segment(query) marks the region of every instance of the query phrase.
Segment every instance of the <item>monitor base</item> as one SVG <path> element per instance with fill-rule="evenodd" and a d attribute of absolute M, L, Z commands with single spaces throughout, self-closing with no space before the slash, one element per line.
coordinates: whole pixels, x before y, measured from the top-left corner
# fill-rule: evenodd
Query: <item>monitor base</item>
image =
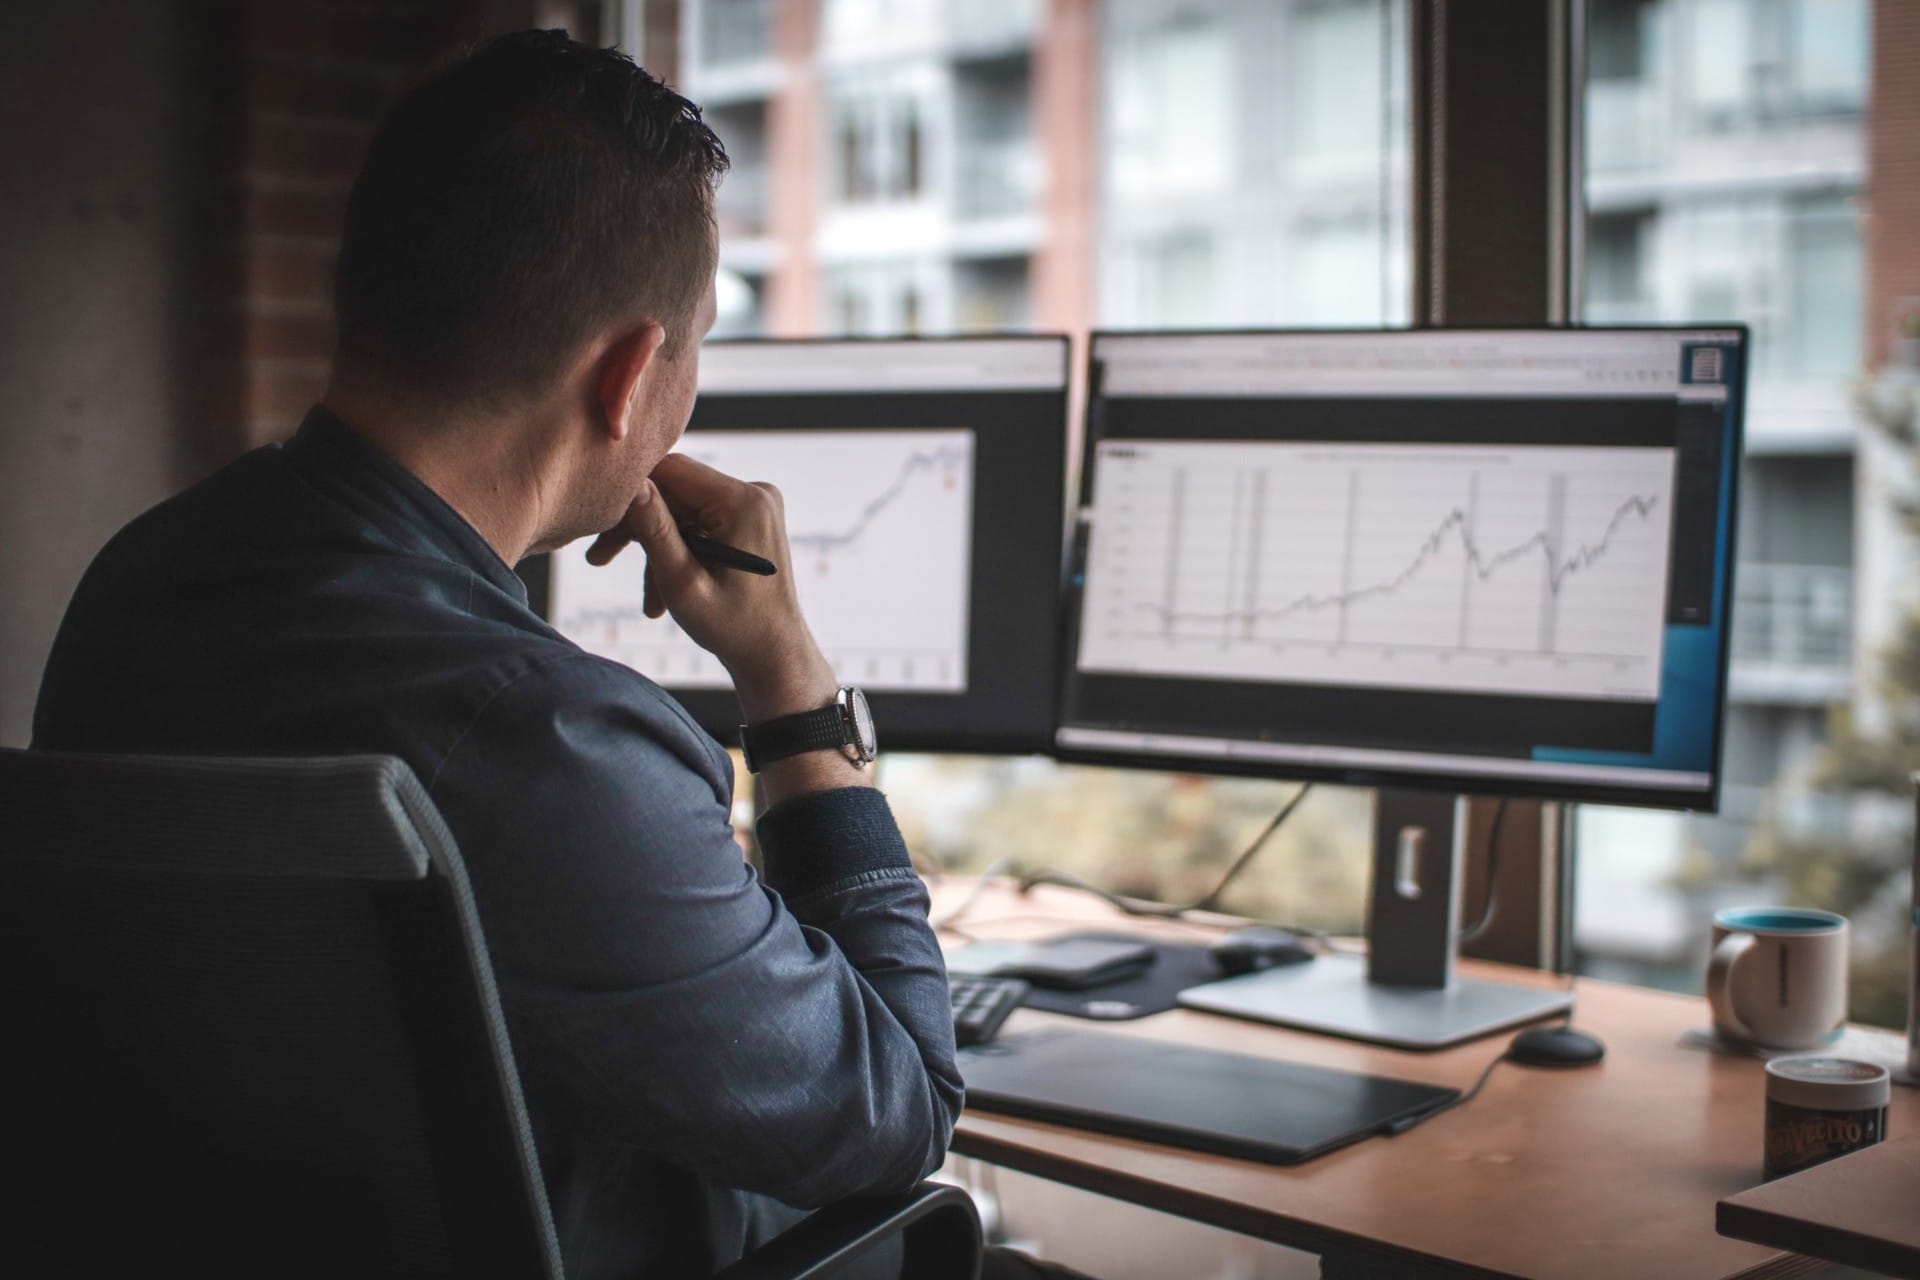
<path fill-rule="evenodd" d="M 1394 987 L 1369 982 L 1364 957 L 1335 954 L 1308 963 L 1232 978 L 1188 989 L 1178 997 L 1182 1006 L 1404 1049 L 1436 1050 L 1520 1025 L 1571 1012 L 1572 993 L 1458 977 L 1445 988 Z"/>

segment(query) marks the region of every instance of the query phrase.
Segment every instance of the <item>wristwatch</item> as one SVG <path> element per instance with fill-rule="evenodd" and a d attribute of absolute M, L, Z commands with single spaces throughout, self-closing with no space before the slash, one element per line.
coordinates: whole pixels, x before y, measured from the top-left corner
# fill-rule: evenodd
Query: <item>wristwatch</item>
<path fill-rule="evenodd" d="M 841 750 L 856 767 L 864 767 L 877 757 L 877 738 L 873 719 L 865 695 L 855 686 L 842 686 L 832 705 L 812 711 L 780 717 L 755 726 L 741 725 L 741 743 L 748 771 L 757 773 L 766 766 L 795 755 L 824 750 Z"/>

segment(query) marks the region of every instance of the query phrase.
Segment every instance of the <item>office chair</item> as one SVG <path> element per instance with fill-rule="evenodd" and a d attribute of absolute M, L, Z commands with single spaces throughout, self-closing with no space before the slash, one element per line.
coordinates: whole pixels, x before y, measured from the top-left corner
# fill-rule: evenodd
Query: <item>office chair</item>
<path fill-rule="evenodd" d="M 76 755 L 0 750 L 0 957 L 7 1031 L 0 1053 L 0 1163 L 15 1190 L 0 1199 L 0 1270 L 10 1275 L 148 1274 L 560 1278 L 563 1271 L 500 1006 L 466 875 L 450 834 L 407 764 L 389 757 L 247 760 Z M 826 1280 L 842 1264 L 897 1233 L 905 1239 L 909 1274 L 974 1280 L 981 1234 L 973 1204 L 960 1189 L 926 1183 L 907 1195 L 831 1205 L 720 1274 L 728 1280 Z"/>

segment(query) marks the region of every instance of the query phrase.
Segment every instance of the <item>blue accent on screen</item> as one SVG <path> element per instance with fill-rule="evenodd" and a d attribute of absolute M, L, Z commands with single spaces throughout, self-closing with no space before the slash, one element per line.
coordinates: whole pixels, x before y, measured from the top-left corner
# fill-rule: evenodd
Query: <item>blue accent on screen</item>
<path fill-rule="evenodd" d="M 1541 747 L 1534 750 L 1533 758 L 1541 761 L 1709 772 L 1715 769 L 1719 722 L 1723 714 L 1719 667 L 1730 613 L 1729 600 L 1733 538 L 1733 493 L 1741 458 L 1738 448 L 1722 448 L 1718 537 L 1719 554 L 1716 558 L 1713 619 L 1707 626 L 1668 626 L 1665 631 L 1660 695 L 1656 714 L 1654 750 L 1650 753 L 1598 752 Z M 1736 346 L 1724 347 L 1729 393 L 1722 419 L 1723 443 L 1733 442 L 1731 428 L 1741 411 L 1741 350 Z"/>

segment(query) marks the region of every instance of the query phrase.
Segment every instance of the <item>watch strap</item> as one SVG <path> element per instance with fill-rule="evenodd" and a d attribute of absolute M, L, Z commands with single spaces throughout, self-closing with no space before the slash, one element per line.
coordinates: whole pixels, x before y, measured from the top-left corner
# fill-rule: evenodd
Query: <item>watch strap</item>
<path fill-rule="evenodd" d="M 816 751 L 841 749 L 855 741 L 838 704 L 815 710 L 776 718 L 756 726 L 742 726 L 741 737 L 743 751 L 749 771 L 757 773 L 767 765 L 792 756 Z"/>

